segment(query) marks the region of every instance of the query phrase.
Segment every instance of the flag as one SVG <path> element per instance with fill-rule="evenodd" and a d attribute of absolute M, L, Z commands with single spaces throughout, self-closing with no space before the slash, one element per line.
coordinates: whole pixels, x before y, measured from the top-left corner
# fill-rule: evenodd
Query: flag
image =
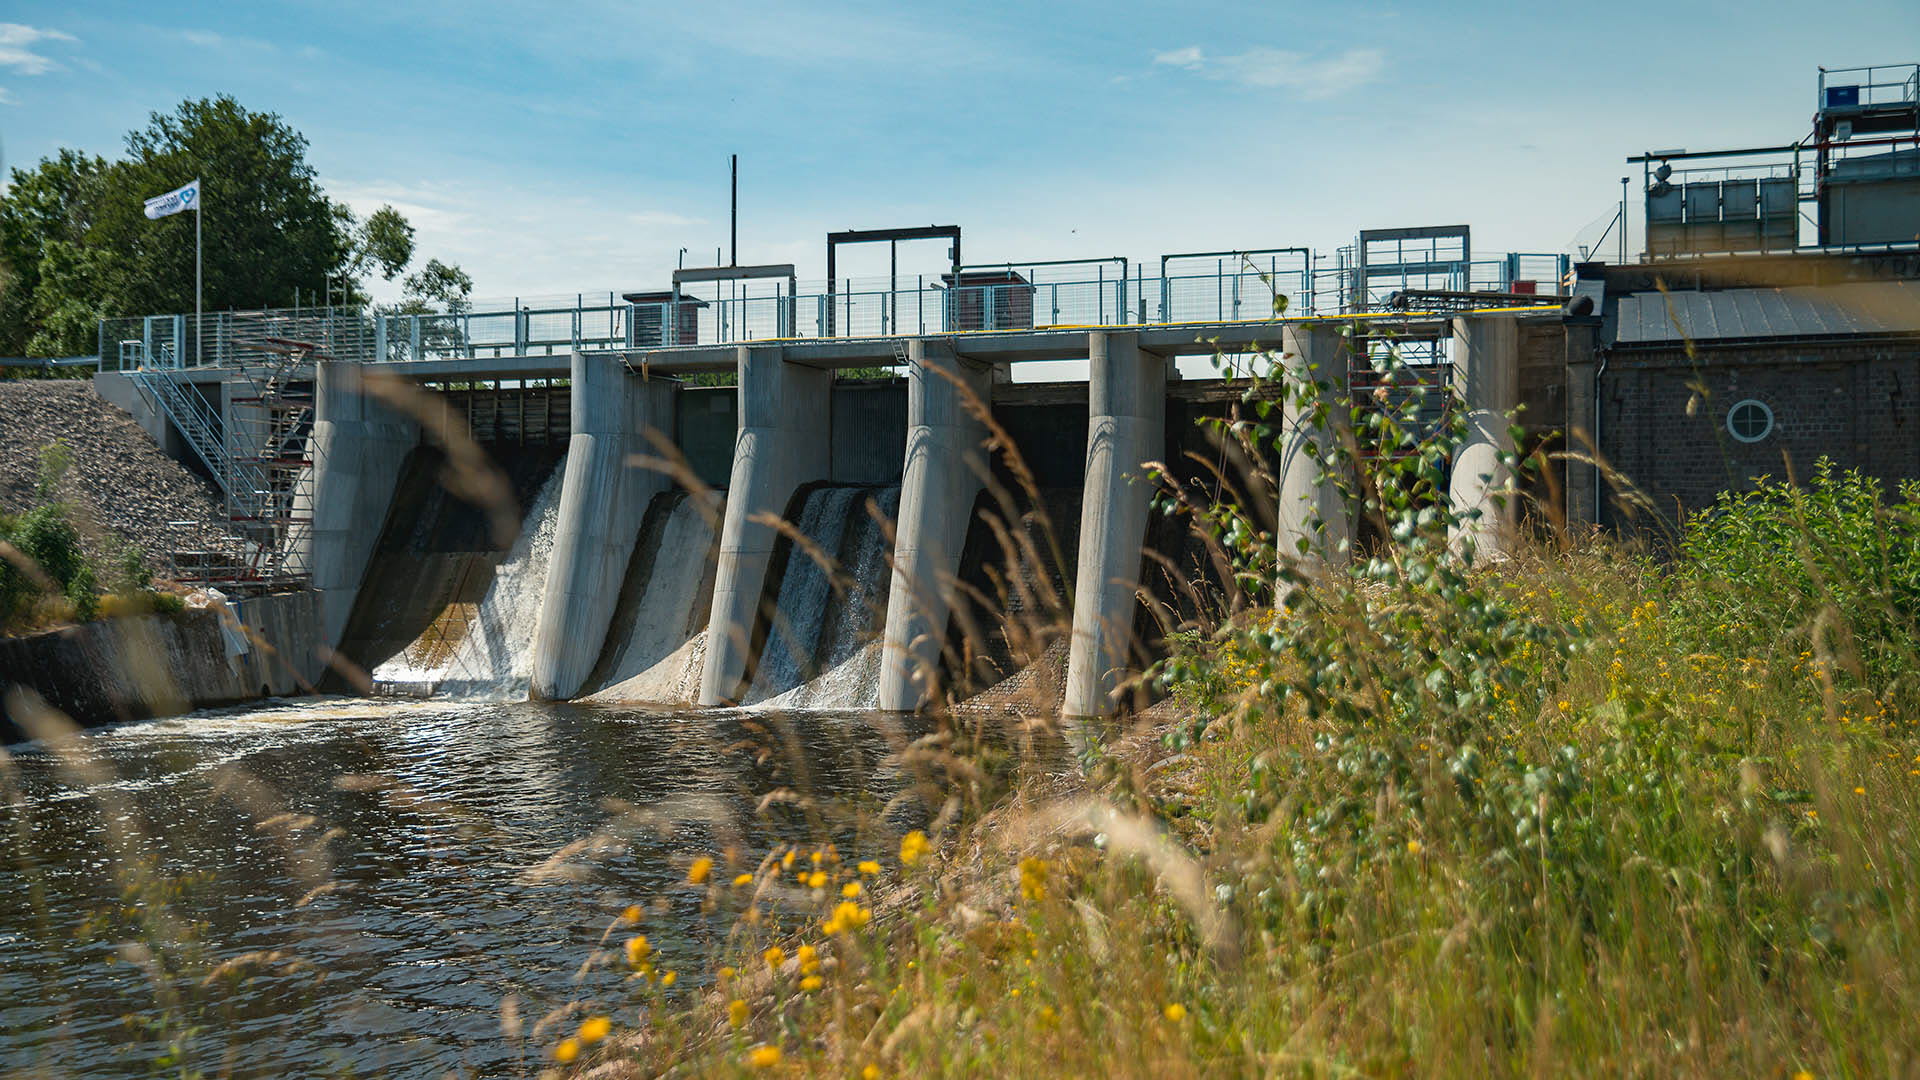
<path fill-rule="evenodd" d="M 165 194 L 145 200 L 144 205 L 145 216 L 150 219 L 156 219 L 189 210 L 199 211 L 201 191 L 200 182 L 197 178 L 188 184 Z"/>

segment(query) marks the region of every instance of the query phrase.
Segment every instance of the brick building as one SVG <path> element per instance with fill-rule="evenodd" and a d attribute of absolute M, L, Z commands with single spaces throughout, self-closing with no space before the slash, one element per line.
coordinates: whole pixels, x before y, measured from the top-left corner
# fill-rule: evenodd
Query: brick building
<path fill-rule="evenodd" d="M 1683 513 L 1709 505 L 1719 491 L 1749 488 L 1760 477 L 1802 477 L 1821 456 L 1889 481 L 1920 477 L 1920 255 L 1909 253 L 1749 256 L 1627 267 L 1582 264 L 1565 318 L 1567 429 L 1576 450 L 1596 445 L 1608 471 L 1569 463 L 1565 471 L 1569 515 L 1634 535 L 1662 531 Z"/>

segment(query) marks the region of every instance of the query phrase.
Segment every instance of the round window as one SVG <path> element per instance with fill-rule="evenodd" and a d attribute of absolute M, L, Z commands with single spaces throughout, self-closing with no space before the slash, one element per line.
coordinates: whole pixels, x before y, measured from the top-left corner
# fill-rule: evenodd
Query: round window
<path fill-rule="evenodd" d="M 1774 425 L 1774 416 L 1769 406 L 1755 399 L 1746 399 L 1737 403 L 1728 411 L 1726 424 L 1729 432 L 1738 441 L 1751 443 L 1762 440 L 1770 434 Z"/>

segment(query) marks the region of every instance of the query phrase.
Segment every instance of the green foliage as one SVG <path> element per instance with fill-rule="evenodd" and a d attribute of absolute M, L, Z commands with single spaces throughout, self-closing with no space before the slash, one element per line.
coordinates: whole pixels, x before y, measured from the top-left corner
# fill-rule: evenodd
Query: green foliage
<path fill-rule="evenodd" d="M 364 301 L 357 283 L 370 272 L 391 280 L 403 271 L 414 255 L 414 228 L 396 209 L 384 205 L 362 222 L 323 192 L 307 156 L 308 141 L 275 114 L 252 112 L 225 95 L 184 101 L 171 113 L 152 113 L 147 127 L 128 133 L 125 158 L 115 161 L 62 149 L 31 170 L 13 170 L 11 187 L 0 201 L 0 354 L 31 356 L 87 355 L 97 348 L 98 321 L 105 317 L 195 310 L 195 228 L 203 230 L 204 310 L 281 307 L 322 282 L 345 287 L 348 301 Z M 205 209 L 151 221 L 144 216 L 142 200 L 200 178 Z M 472 284 L 457 268 L 433 263 L 426 269 L 428 289 Z"/>
<path fill-rule="evenodd" d="M 436 258 L 430 258 L 423 268 L 408 276 L 404 281 L 405 303 L 413 306 L 415 310 L 409 311 L 404 306 L 400 313 L 417 313 L 440 312 L 460 314 L 469 310 L 473 282 L 470 276 L 456 265 L 443 263 Z"/>
<path fill-rule="evenodd" d="M 1270 612 L 1255 625 L 1229 624 L 1220 633 L 1232 645 L 1225 657 L 1245 668 L 1237 682 L 1260 690 L 1230 703 L 1203 689 L 1211 681 L 1201 654 L 1175 655 L 1161 677 L 1196 697 L 1204 717 L 1274 708 L 1301 709 L 1309 720 L 1330 719 L 1347 728 L 1390 724 L 1443 744 L 1454 745 L 1515 681 L 1514 661 L 1525 654 L 1565 655 L 1581 646 L 1577 634 L 1520 620 L 1492 577 L 1476 570 L 1470 543 L 1455 539 L 1480 513 L 1452 509 L 1447 500 L 1446 466 L 1467 436 L 1461 415 L 1429 432 L 1420 427 L 1426 392 L 1393 354 L 1381 360 L 1388 378 L 1414 388 L 1397 407 L 1346 406 L 1319 374 L 1291 380 L 1281 372 L 1257 375 L 1243 400 L 1254 416 L 1220 422 L 1224 434 L 1256 451 L 1290 452 L 1281 418 L 1292 409 L 1312 434 L 1299 447 L 1350 507 L 1388 541 L 1345 574 L 1321 575 L 1312 543 L 1283 552 L 1247 508 L 1223 499 L 1198 510 L 1199 524 L 1226 548 L 1243 592 Z M 1324 539 L 1326 523 L 1315 521 L 1311 529 Z M 1179 509 L 1181 502 L 1168 498 L 1162 508 Z"/>
<path fill-rule="evenodd" d="M 337 280 L 352 268 L 353 239 L 306 158 L 307 140 L 274 114 L 249 111 L 228 95 L 184 101 L 171 113 L 152 113 L 148 125 L 127 135 L 127 158 L 114 166 L 103 216 L 91 240 L 116 256 L 106 280 L 109 314 L 194 311 L 194 212 L 153 221 L 143 217 L 142 199 L 171 189 L 195 177 L 202 181 L 205 305 L 208 310 L 286 306 L 297 288 L 310 289 L 321 280 Z"/>
<path fill-rule="evenodd" d="M 57 439 L 40 449 L 36 492 L 41 501 L 52 498 L 61 480 L 72 465 L 74 459 L 71 449 L 62 441 Z"/>
<path fill-rule="evenodd" d="M 1762 478 L 1751 491 L 1722 493 L 1711 508 L 1684 523 L 1678 578 L 1703 593 L 1722 592 L 1740 599 L 1713 612 L 1699 634 L 1707 645 L 1743 654 L 1802 649 L 1836 660 L 1836 674 L 1887 695 L 1900 695 L 1920 670 L 1920 629 L 1914 621 L 1920 610 L 1920 482 L 1903 482 L 1890 505 L 1880 482 L 1855 471 L 1839 471 L 1823 457 L 1803 487 Z"/>
<path fill-rule="evenodd" d="M 75 578 L 86 562 L 78 532 L 68 519 L 63 507 L 55 503 L 46 503 L 20 516 L 12 536 L 12 543 L 63 591 Z"/>
<path fill-rule="evenodd" d="M 63 594 L 72 607 L 76 621 L 85 622 L 95 619 L 99 612 L 100 591 L 94 571 L 90 563 L 82 561 L 65 585 Z"/>
<path fill-rule="evenodd" d="M 414 253 L 415 228 L 391 205 L 383 205 L 354 229 L 354 256 L 350 273 L 355 278 L 376 269 L 384 280 L 392 281 L 411 261 Z"/>
<path fill-rule="evenodd" d="M 90 352 L 99 310 L 94 285 L 105 263 L 104 253 L 89 246 L 88 240 L 106 199 L 106 160 L 64 148 L 29 171 L 13 170 L 9 189 L 0 198 L 0 271 L 6 287 L 0 288 L 0 354 L 23 356 L 61 356 Z"/>
<path fill-rule="evenodd" d="M 89 621 L 101 615 L 180 610 L 179 598 L 154 592 L 150 576 L 137 551 L 123 543 L 106 563 L 104 579 L 114 604 L 102 609 L 102 571 L 88 556 L 66 506 L 54 499 L 60 481 L 73 462 L 72 452 L 58 440 L 42 449 L 37 493 L 42 503 L 18 517 L 0 515 L 0 540 L 12 546 L 17 558 L 0 559 L 0 630 L 27 629 L 68 620 Z"/>
<path fill-rule="evenodd" d="M 1542 1039 L 1572 1040 L 1580 1027 L 1642 1028 L 1743 1023 L 1758 1009 L 1798 1009 L 1897 961 L 1914 909 L 1888 896 L 1912 877 L 1911 859 L 1886 868 L 1859 853 L 1889 850 L 1864 838 L 1910 829 L 1911 718 L 1919 704 L 1914 613 L 1920 602 L 1920 486 L 1904 484 L 1890 504 L 1878 482 L 1819 463 L 1804 488 L 1766 480 L 1686 522 L 1676 561 L 1664 566 L 1608 549 L 1564 554 L 1524 547 L 1494 567 L 1449 552 L 1448 538 L 1467 522 L 1444 503 L 1445 470 L 1460 430 L 1415 431 L 1416 407 L 1349 416 L 1352 439 L 1327 420 L 1324 387 L 1293 385 L 1230 432 L 1251 444 L 1281 445 L 1276 413 L 1286 404 L 1312 417 L 1311 454 L 1383 542 L 1340 572 L 1272 550 L 1271 537 L 1238 505 L 1187 506 L 1232 555 L 1248 594 L 1267 603 L 1212 633 L 1181 636 L 1159 675 L 1197 715 L 1169 740 L 1217 763 L 1206 825 L 1220 863 L 1237 869 L 1238 913 L 1321 993 L 1406 995 L 1409 989 L 1364 981 L 1408 976 L 1389 962 L 1358 959 L 1403 939 L 1458 942 L 1446 990 L 1393 997 L 1435 1043 L 1457 1028 L 1516 1072 Z M 1817 1022 L 1822 1031 L 1877 1031 L 1903 1008 L 1889 1003 Z M 1711 998 L 1661 981 L 1656 966 L 1684 966 L 1715 989 Z M 1547 1032 L 1529 1002 L 1548 1002 L 1564 1030 Z M 1656 1044 L 1640 1048 L 1654 1059 L 1705 1061 Z M 1420 971 L 1439 961 L 1416 945 Z"/>

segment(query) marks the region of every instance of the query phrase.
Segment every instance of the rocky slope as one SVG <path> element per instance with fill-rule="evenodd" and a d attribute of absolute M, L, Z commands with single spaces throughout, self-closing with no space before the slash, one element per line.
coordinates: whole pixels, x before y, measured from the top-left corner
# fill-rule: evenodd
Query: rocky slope
<path fill-rule="evenodd" d="M 89 380 L 22 380 L 0 381 L 0 512 L 15 514 L 37 505 L 36 490 L 45 449 L 58 440 L 71 452 L 72 463 L 56 489 L 56 497 L 68 504 L 90 554 L 109 560 L 124 543 L 138 550 L 150 568 L 164 574 L 172 550 L 238 550 L 238 540 L 225 524 L 218 489 L 162 453 L 127 413 L 96 395 Z"/>

